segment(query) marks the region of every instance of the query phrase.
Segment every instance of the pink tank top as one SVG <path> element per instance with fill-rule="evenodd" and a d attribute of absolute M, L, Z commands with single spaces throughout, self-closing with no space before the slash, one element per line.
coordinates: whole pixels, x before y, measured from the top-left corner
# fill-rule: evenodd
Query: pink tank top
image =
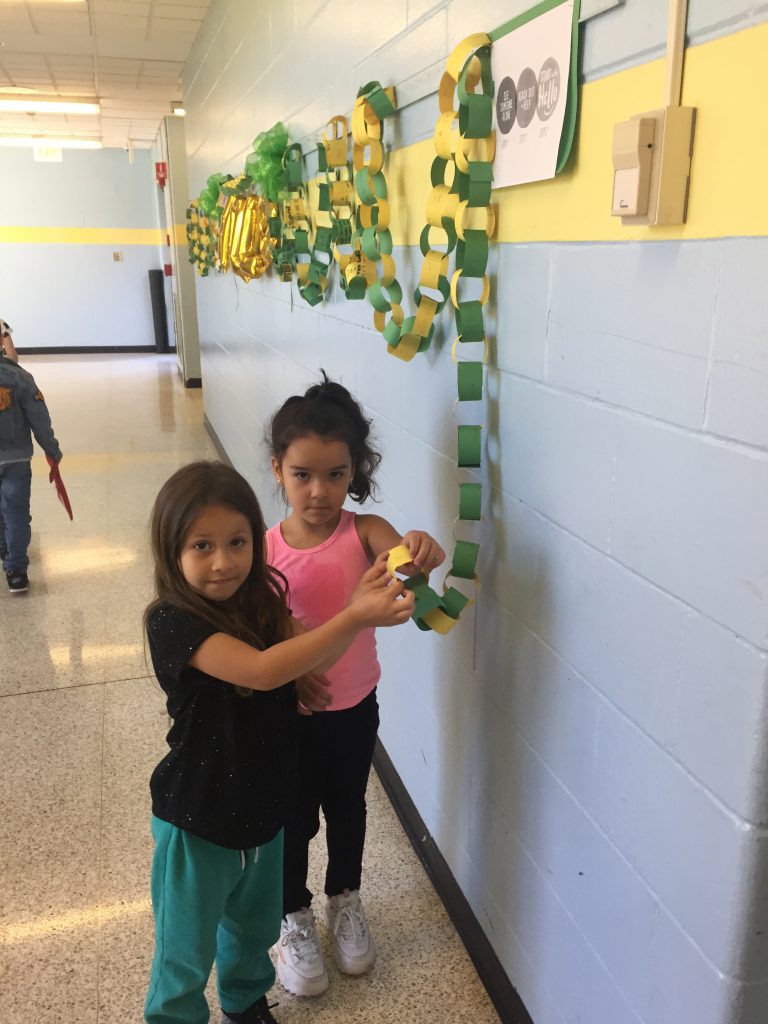
<path fill-rule="evenodd" d="M 355 587 L 370 564 L 356 529 L 354 512 L 342 510 L 339 523 L 333 534 L 320 545 L 309 549 L 294 549 L 285 542 L 279 524 L 267 531 L 267 562 L 282 572 L 287 579 L 290 587 L 288 601 L 294 615 L 310 630 L 326 622 L 346 606 Z M 370 628 L 360 632 L 347 651 L 325 674 L 331 685 L 331 702 L 327 710 L 340 710 L 356 706 L 374 689 L 380 677 L 380 668 L 376 654 L 375 630 Z"/>

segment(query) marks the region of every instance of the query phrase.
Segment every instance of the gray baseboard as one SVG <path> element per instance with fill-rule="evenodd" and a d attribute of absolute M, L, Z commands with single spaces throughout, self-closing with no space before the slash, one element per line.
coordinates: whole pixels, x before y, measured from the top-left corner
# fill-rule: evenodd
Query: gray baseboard
<path fill-rule="evenodd" d="M 503 1024 L 533 1024 L 531 1017 L 503 969 L 491 945 L 454 877 L 407 791 L 381 741 L 377 740 L 374 756 L 374 767 L 385 791 L 413 847 L 456 929 Z"/>

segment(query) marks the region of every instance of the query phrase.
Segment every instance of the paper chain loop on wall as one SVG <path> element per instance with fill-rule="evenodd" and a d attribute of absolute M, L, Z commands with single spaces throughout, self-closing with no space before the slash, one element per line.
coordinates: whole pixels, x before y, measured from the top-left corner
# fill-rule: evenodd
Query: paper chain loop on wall
<path fill-rule="evenodd" d="M 420 245 L 424 260 L 414 299 L 417 307 L 416 315 L 402 320 L 396 337 L 394 315 L 384 332 L 389 352 L 407 361 L 431 346 L 435 319 L 450 297 L 454 310 L 457 335 L 452 354 L 455 360 L 458 346 L 481 345 L 481 358 L 457 361 L 459 403 L 483 400 L 483 368 L 488 348 L 483 312 L 490 290 L 487 266 L 489 243 L 496 222 L 490 205 L 495 137 L 492 131 L 493 91 L 490 64 L 490 38 L 478 33 L 462 41 L 450 55 L 439 89 L 440 113 L 433 136 L 437 155 L 430 170 L 433 189 L 427 204 L 426 220 Z M 482 500 L 482 486 L 473 477 L 482 464 L 482 427 L 476 424 L 457 424 L 458 510 L 454 554 L 440 596 L 431 588 L 424 573 L 411 577 L 405 585 L 416 594 L 414 617 L 418 626 L 445 634 L 454 627 L 463 609 L 474 602 Z M 411 559 L 407 549 L 390 554 L 390 572 Z M 457 586 L 447 585 L 449 580 L 473 582 L 472 594 L 467 596 Z M 459 294 L 473 280 L 479 293 L 470 298 Z M 442 232 L 444 250 L 433 248 L 433 232 Z M 449 257 L 455 249 L 455 271 L 448 282 Z M 483 210 L 484 224 L 471 219 L 473 210 Z M 458 110 L 453 109 L 454 93 L 458 94 Z"/>
<path fill-rule="evenodd" d="M 347 160 L 346 121 L 341 115 L 328 122 L 334 133 L 318 146 L 320 180 L 316 232 L 310 249 L 311 222 L 303 179 L 303 159 L 300 144 L 287 145 L 282 156 L 283 188 L 278 209 L 259 206 L 254 195 L 242 196 L 230 176 L 212 175 L 198 203 L 188 210 L 188 237 L 196 246 L 200 273 L 208 272 L 201 246 L 204 231 L 216 218 L 208 213 L 214 196 L 228 192 L 223 219 L 222 270 L 230 265 L 246 279 L 265 269 L 271 252 L 282 280 L 291 281 L 295 269 L 302 297 L 312 306 L 322 301 L 334 257 L 339 264 L 343 291 L 350 299 L 368 298 L 374 308 L 374 326 L 386 339 L 388 352 L 407 362 L 431 346 L 436 318 L 449 300 L 453 305 L 457 336 L 451 353 L 457 364 L 458 404 L 483 400 L 483 368 L 489 349 L 483 312 L 491 291 L 487 268 L 489 242 L 495 230 L 495 212 L 490 204 L 495 143 L 489 36 L 481 32 L 464 39 L 450 55 L 438 92 L 440 114 L 434 132 L 436 155 L 431 168 L 432 188 L 420 241 L 423 263 L 414 298 L 416 313 L 406 318 L 402 306 L 403 291 L 396 277 L 387 184 L 383 172 L 383 120 L 395 111 L 394 91 L 372 81 L 359 90 L 352 115 L 353 177 Z M 474 477 L 481 466 L 482 426 L 457 423 L 458 510 L 453 558 L 440 595 L 429 585 L 428 576 L 420 572 L 405 582 L 416 598 L 414 618 L 420 629 L 450 632 L 464 608 L 474 602 L 483 486 Z M 391 551 L 388 566 L 392 573 L 411 559 L 407 547 Z M 468 595 L 447 581 L 472 581 L 472 594 Z M 247 238 L 235 268 L 233 240 Z M 479 356 L 467 359 L 456 356 L 480 345 Z M 455 251 L 455 269 L 449 280 L 449 260 Z"/>
<path fill-rule="evenodd" d="M 194 199 L 186 212 L 186 232 L 189 262 L 195 265 L 197 271 L 200 276 L 207 276 L 211 267 L 214 265 L 217 251 L 218 237 L 218 221 L 210 219 L 201 212 L 198 199 Z"/>
<path fill-rule="evenodd" d="M 357 228 L 353 238 L 353 248 L 359 259 L 358 278 L 365 282 L 365 294 L 374 309 L 374 327 L 387 338 L 398 334 L 403 321 L 402 288 L 397 280 L 395 262 L 392 256 L 393 243 L 389 225 L 391 219 L 387 184 L 383 171 L 383 120 L 395 111 L 394 88 L 383 89 L 379 82 L 371 82 L 359 89 L 352 115 L 354 184 L 358 201 Z"/>

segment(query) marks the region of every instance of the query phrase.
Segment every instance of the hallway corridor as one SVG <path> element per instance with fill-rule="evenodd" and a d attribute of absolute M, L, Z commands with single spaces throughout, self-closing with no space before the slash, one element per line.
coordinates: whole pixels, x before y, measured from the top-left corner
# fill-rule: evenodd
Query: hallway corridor
<path fill-rule="evenodd" d="M 141 615 L 151 593 L 146 521 L 157 489 L 176 467 L 192 459 L 217 457 L 203 424 L 201 391 L 182 389 L 173 356 L 137 355 L 21 356 L 43 391 L 64 456 L 61 468 L 76 518 L 71 523 L 57 500 L 39 448 L 33 460 L 32 531 L 28 595 L 0 594 L 0 739 L 3 773 L 0 801 L 0 1019 L 7 1024 L 140 1024 L 152 947 L 152 921 L 148 896 L 151 849 L 148 778 L 165 749 L 166 717 L 160 687 L 149 675 L 142 642 Z M 461 944 L 376 779 L 372 777 L 364 897 L 380 956 L 370 977 L 344 978 L 330 964 L 331 988 L 315 1001 L 298 1001 L 276 986 L 269 998 L 279 1023 L 490 1024 L 498 1019 Z M 218 1024 L 219 1010 L 210 986 L 211 1019 Z M 316 890 L 321 889 L 319 863 L 311 868 Z"/>

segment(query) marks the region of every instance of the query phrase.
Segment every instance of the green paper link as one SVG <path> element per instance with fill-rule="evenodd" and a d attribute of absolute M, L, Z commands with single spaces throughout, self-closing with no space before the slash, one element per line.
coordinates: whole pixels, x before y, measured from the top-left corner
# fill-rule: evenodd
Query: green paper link
<path fill-rule="evenodd" d="M 379 260 L 382 254 L 387 255 L 391 254 L 393 246 L 392 237 L 389 229 L 381 230 L 372 227 L 363 229 L 360 237 L 363 251 L 366 257 L 375 261 Z"/>
<path fill-rule="evenodd" d="M 476 564 L 479 553 L 479 546 L 477 543 L 458 540 L 456 544 L 454 552 L 452 566 L 448 575 L 464 579 L 474 579 L 476 571 Z"/>
<path fill-rule="evenodd" d="M 375 204 L 378 198 L 388 198 L 386 179 L 380 170 L 373 175 L 365 167 L 355 173 L 354 178 L 354 187 L 361 202 L 368 206 Z M 370 183 L 373 185 L 373 190 Z"/>
<path fill-rule="evenodd" d="M 396 348 L 401 336 L 401 329 L 394 319 L 390 318 L 383 331 L 382 336 L 390 347 Z"/>
<path fill-rule="evenodd" d="M 462 425 L 458 426 L 458 467 L 479 467 L 481 463 L 481 453 L 482 449 L 481 432 L 481 426 Z"/>
<path fill-rule="evenodd" d="M 439 275 L 438 280 L 438 289 L 443 297 L 442 300 L 433 300 L 437 302 L 436 315 L 441 312 L 450 296 L 450 284 L 447 279 L 443 275 Z M 422 296 L 421 285 L 414 290 L 413 296 L 416 306 L 420 305 Z"/>
<path fill-rule="evenodd" d="M 335 243 L 340 246 L 346 246 L 351 244 L 353 231 L 352 225 L 350 221 L 336 218 L 333 218 L 332 236 Z"/>
<path fill-rule="evenodd" d="M 441 600 L 421 573 L 407 579 L 404 584 L 405 589 L 412 591 L 415 596 L 414 612 L 412 618 L 418 620 L 439 606 Z"/>
<path fill-rule="evenodd" d="M 319 250 L 326 254 L 330 254 L 333 234 L 331 227 L 319 226 L 316 230 L 314 250 Z"/>
<path fill-rule="evenodd" d="M 382 286 L 379 280 L 374 282 L 367 289 L 367 297 L 376 311 L 385 313 L 390 311 L 393 304 L 401 304 L 403 295 L 402 289 L 398 281 L 395 278 L 390 286 Z"/>
<path fill-rule="evenodd" d="M 367 282 L 365 277 L 361 275 L 353 278 L 345 287 L 345 292 L 347 299 L 352 300 L 362 300 L 366 298 Z M 342 275 L 342 287 L 345 286 L 345 280 Z"/>
<path fill-rule="evenodd" d="M 469 161 L 469 174 L 462 176 L 467 179 L 465 189 L 465 195 L 460 198 L 467 200 L 469 207 L 481 207 L 488 206 L 491 201 L 491 197 L 493 174 L 493 163 L 486 161 Z"/>
<path fill-rule="evenodd" d="M 481 484 L 477 483 L 461 483 L 459 486 L 460 493 L 459 502 L 459 518 L 463 520 L 471 520 L 476 521 L 481 519 Z"/>
<path fill-rule="evenodd" d="M 437 156 L 432 163 L 430 173 L 430 178 L 433 188 L 446 184 L 445 179 L 445 172 L 449 164 L 447 159 Z"/>
<path fill-rule="evenodd" d="M 306 255 L 310 253 L 309 234 L 306 229 L 299 229 L 294 232 L 293 244 L 294 250 L 297 254 Z"/>
<path fill-rule="evenodd" d="M 411 316 L 404 319 L 400 329 L 400 336 L 402 337 L 409 334 L 414 333 L 415 316 Z M 422 344 L 426 343 L 425 348 L 429 347 L 432 340 L 435 328 L 434 320 L 430 325 L 426 337 L 423 337 Z M 419 351 L 425 350 L 420 346 Z"/>
<path fill-rule="evenodd" d="M 480 70 L 481 74 L 480 81 L 482 86 L 483 94 L 489 97 L 493 97 L 494 89 L 491 68 L 490 45 L 482 46 L 468 56 L 461 71 L 457 84 L 457 95 L 459 103 L 463 105 L 474 96 L 478 95 L 467 90 L 466 81 L 472 59 L 476 56 L 480 63 Z"/>
<path fill-rule="evenodd" d="M 458 379 L 458 401 L 478 401 L 482 399 L 483 393 L 483 363 L 473 361 L 457 363 Z"/>
<path fill-rule="evenodd" d="M 443 218 L 443 225 L 442 230 L 446 231 L 447 239 L 447 248 L 443 254 L 450 254 L 456 248 L 457 237 L 454 224 L 447 218 Z M 429 236 L 432 230 L 441 230 L 440 228 L 436 228 L 432 225 L 425 225 L 421 232 L 419 244 L 422 256 L 426 257 L 427 253 L 431 250 L 436 251 L 430 243 Z"/>
<path fill-rule="evenodd" d="M 473 230 L 464 229 L 464 239 L 459 239 L 457 243 L 456 256 L 456 263 L 457 269 L 461 269 L 463 277 L 474 278 L 480 278 L 484 276 L 487 268 L 489 249 L 488 237 L 485 231 L 472 229 Z"/>
<path fill-rule="evenodd" d="M 459 340 L 463 343 L 483 341 L 485 334 L 483 308 L 480 302 L 475 300 L 460 303 L 455 312 L 456 331 L 459 336 Z"/>
<path fill-rule="evenodd" d="M 451 618 L 458 619 L 461 613 L 471 600 L 455 588 L 449 587 L 442 596 L 441 605 L 442 610 Z"/>
<path fill-rule="evenodd" d="M 459 108 L 459 116 L 458 121 L 460 134 L 465 138 L 474 139 L 484 138 L 489 135 L 492 129 L 493 111 L 493 101 L 491 96 L 470 94 L 466 104 L 461 104 Z"/>
<path fill-rule="evenodd" d="M 323 299 L 323 293 L 321 287 L 317 284 L 313 282 L 299 288 L 299 290 L 302 297 L 310 306 L 315 306 Z"/>
<path fill-rule="evenodd" d="M 318 210 L 324 212 L 331 212 L 330 188 L 327 184 L 318 183 Z"/>
<path fill-rule="evenodd" d="M 363 86 L 358 90 L 357 97 L 364 97 L 380 120 L 382 120 L 393 113 L 396 109 L 378 81 L 372 81 Z"/>

